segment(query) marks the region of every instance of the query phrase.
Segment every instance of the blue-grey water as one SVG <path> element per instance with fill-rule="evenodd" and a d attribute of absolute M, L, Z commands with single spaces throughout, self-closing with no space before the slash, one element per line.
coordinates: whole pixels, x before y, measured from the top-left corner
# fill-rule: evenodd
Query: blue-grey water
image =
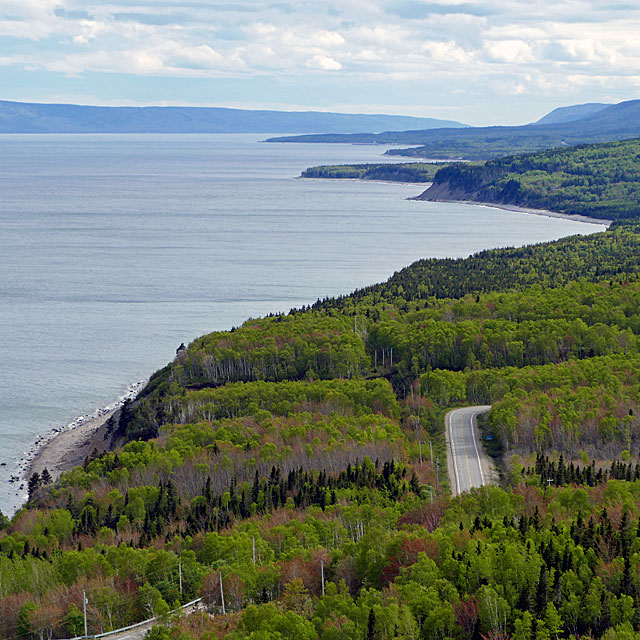
<path fill-rule="evenodd" d="M 171 359 L 177 346 L 203 333 L 240 324 L 244 319 L 290 308 L 386 279 L 396 270 L 421 257 L 465 256 L 483 248 L 529 243 L 602 230 L 599 226 L 474 206 L 406 201 L 423 190 L 420 186 L 350 181 L 293 180 L 307 166 L 323 163 L 384 161 L 378 147 L 337 145 L 263 144 L 256 135 L 59 135 L 1 135 L 0 150 L 0 464 L 0 508 L 8 514 L 21 502 L 16 485 L 7 484 L 19 461 L 37 437 L 119 397 L 131 382 L 144 378 Z"/>

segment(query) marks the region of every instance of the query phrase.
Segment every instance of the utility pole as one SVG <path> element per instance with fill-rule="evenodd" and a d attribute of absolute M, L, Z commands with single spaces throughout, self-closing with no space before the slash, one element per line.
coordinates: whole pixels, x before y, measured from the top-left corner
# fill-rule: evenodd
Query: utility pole
<path fill-rule="evenodd" d="M 83 603 L 84 625 L 84 638 L 88 637 L 87 615 L 87 610 L 86 606 L 88 601 L 87 600 L 85 590 L 83 590 Z"/>
<path fill-rule="evenodd" d="M 222 575 L 222 571 L 220 570 L 219 576 L 220 580 L 221 600 L 222 610 L 222 614 L 225 615 L 226 613 L 224 597 L 223 586 Z"/>
<path fill-rule="evenodd" d="M 183 592 L 182 573 L 182 564 L 180 559 L 179 562 L 179 584 L 180 594 L 182 598 Z"/>

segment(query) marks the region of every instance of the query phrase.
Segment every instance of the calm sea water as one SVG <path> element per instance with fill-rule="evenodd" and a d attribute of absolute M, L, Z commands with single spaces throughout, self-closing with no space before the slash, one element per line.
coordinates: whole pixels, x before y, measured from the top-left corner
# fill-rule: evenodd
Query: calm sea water
<path fill-rule="evenodd" d="M 383 161 L 380 148 L 364 146 L 263 144 L 256 135 L 148 136 L 143 135 L 75 136 L 3 136 L 0 140 L 0 458 L 0 506 L 8 514 L 20 503 L 16 485 L 6 482 L 36 437 L 116 399 L 130 383 L 145 377 L 174 357 L 176 346 L 208 331 L 239 325 L 244 319 L 290 308 L 386 279 L 396 270 L 423 256 L 464 256 L 484 248 L 528 243 L 601 230 L 599 226 L 470 206 L 406 201 L 423 190 L 419 186 L 356 182 L 293 180 L 307 166 L 323 163 Z"/>

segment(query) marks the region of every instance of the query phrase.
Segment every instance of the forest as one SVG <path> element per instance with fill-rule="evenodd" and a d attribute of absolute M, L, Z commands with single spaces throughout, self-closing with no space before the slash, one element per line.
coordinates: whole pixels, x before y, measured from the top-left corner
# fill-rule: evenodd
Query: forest
<path fill-rule="evenodd" d="M 432 186 L 415 199 L 420 200 L 457 200 L 516 205 L 608 220 L 639 217 L 640 175 L 637 159 L 640 153 L 640 139 L 626 141 L 552 149 L 531 154 L 503 157 L 485 162 L 377 164 L 321 166 L 308 168 L 301 175 L 307 178 L 351 178 L 407 182 L 433 182 Z"/>
<path fill-rule="evenodd" d="M 434 185 L 417 199 L 454 199 L 509 204 L 606 219 L 637 218 L 640 195 L 640 171 L 637 160 L 640 149 L 640 139 L 549 150 L 536 153 L 490 160 L 481 165 L 457 164 L 441 168 L 434 177 Z"/>
<path fill-rule="evenodd" d="M 438 169 L 446 165 L 446 163 L 382 163 L 380 164 L 336 165 L 325 165 L 309 168 L 302 172 L 301 178 L 348 179 L 377 180 L 399 182 L 421 183 L 432 182 Z"/>
<path fill-rule="evenodd" d="M 152 377 L 146 388 L 108 423 L 118 449 L 92 453 L 83 464 L 57 478 L 43 472 L 29 478 L 29 502 L 11 519 L 0 517 L 0 638 L 50 640 L 83 636 L 85 595 L 89 635 L 102 634 L 155 616 L 149 640 L 354 640 L 430 639 L 481 640 L 638 639 L 640 631 L 640 221 L 622 217 L 603 232 L 524 247 L 484 251 L 464 259 L 423 259 L 394 274 L 388 281 L 283 314 L 248 320 L 240 326 L 199 337 Z M 493 405 L 480 429 L 500 472 L 500 483 L 450 497 L 443 418 L 450 408 L 476 404 Z M 188 615 L 176 610 L 199 597 L 204 607 Z"/>

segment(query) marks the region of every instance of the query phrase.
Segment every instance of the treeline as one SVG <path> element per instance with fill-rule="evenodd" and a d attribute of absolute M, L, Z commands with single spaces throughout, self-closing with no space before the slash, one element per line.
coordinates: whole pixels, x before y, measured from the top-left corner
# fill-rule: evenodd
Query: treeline
<path fill-rule="evenodd" d="M 364 380 L 360 379 L 345 380 L 285 381 L 277 383 L 264 381 L 229 383 L 223 386 L 214 385 L 200 389 L 188 389 L 169 379 L 174 371 L 170 369 L 165 373 L 165 382 L 158 382 L 153 394 L 141 399 L 131 407 L 126 405 L 119 420 L 119 427 L 129 440 L 141 437 L 157 437 L 161 425 L 169 423 L 186 423 L 201 420 L 213 420 L 258 414 L 261 410 L 281 415 L 305 411 L 328 414 L 332 413 L 361 415 L 379 412 L 392 416 L 398 413 L 397 400 L 392 388 L 385 379 Z"/>
<path fill-rule="evenodd" d="M 21 532 L 6 536 L 0 542 L 0 549 L 11 558 L 16 555 L 48 558 L 57 551 L 81 548 L 88 538 L 99 536 L 103 542 L 126 542 L 143 548 L 159 539 L 167 542 L 179 534 L 194 535 L 199 532 L 220 531 L 255 515 L 271 515 L 281 507 L 301 509 L 316 505 L 323 511 L 329 506 L 355 497 L 358 502 L 384 504 L 405 498 L 409 492 L 420 494 L 420 485 L 414 470 L 408 475 L 407 467 L 392 460 L 382 462 L 365 457 L 363 462 L 348 463 L 345 470 L 336 473 L 331 470 L 272 465 L 269 475 L 255 471 L 253 482 L 240 482 L 234 474 L 227 486 L 220 486 L 220 479 L 207 476 L 197 491 L 185 495 L 183 486 L 178 489 L 174 480 L 161 481 L 157 486 L 146 485 L 138 488 L 113 488 L 106 497 L 98 497 L 94 491 L 85 492 L 80 500 L 77 492 L 65 492 L 65 508 L 54 509 L 33 528 L 23 524 Z M 126 468 L 118 456 L 107 460 L 105 466 L 110 472 Z M 49 500 L 50 507 L 60 502 L 59 497 Z"/>
<path fill-rule="evenodd" d="M 519 452 L 559 450 L 576 457 L 582 449 L 589 451 L 594 457 L 615 458 L 624 450 L 637 450 L 640 443 L 640 420 L 638 362 L 637 356 L 627 357 L 606 356 L 577 362 L 571 361 L 561 365 L 507 370 L 503 376 L 495 376 L 492 384 L 488 378 L 484 382 L 484 389 L 493 389 L 494 405 L 489 415 L 489 422 L 495 435 L 500 438 L 505 448 Z M 498 386 L 503 388 L 497 393 Z"/>
<path fill-rule="evenodd" d="M 216 332 L 196 339 L 179 358 L 180 371 L 177 382 L 192 385 L 202 382 L 221 384 L 234 381 L 267 380 L 274 381 L 303 379 L 310 371 L 317 378 L 344 378 L 359 377 L 366 365 L 366 358 L 362 348 L 362 341 L 353 332 L 350 319 L 326 317 L 303 317 L 278 315 L 266 319 L 246 321 L 240 328 L 230 332 Z"/>
<path fill-rule="evenodd" d="M 592 487 L 605 482 L 610 478 L 620 480 L 633 481 L 640 480 L 640 463 L 628 463 L 613 460 L 607 468 L 600 466 L 596 468 L 595 460 L 588 464 L 583 460 L 583 465 L 572 461 L 567 464 L 561 453 L 557 461 L 549 458 L 548 456 L 537 454 L 534 466 L 522 471 L 524 475 L 543 486 L 587 485 Z"/>
<path fill-rule="evenodd" d="M 455 199 L 511 204 L 603 219 L 637 218 L 640 213 L 640 172 L 636 158 L 640 151 L 640 140 L 629 140 L 620 142 L 553 149 L 532 154 L 505 157 L 488 161 L 481 165 L 457 164 L 444 167 L 435 175 L 433 186 L 419 198 L 429 200 L 435 193 L 437 200 L 448 197 Z"/>
<path fill-rule="evenodd" d="M 301 178 L 350 179 L 375 180 L 418 183 L 432 182 L 438 170 L 447 163 L 390 163 L 347 165 L 326 165 L 311 167 L 302 172 Z"/>
<path fill-rule="evenodd" d="M 376 413 L 393 418 L 401 413 L 395 394 L 408 398 L 417 392 L 430 403 L 444 407 L 456 402 L 495 403 L 489 420 L 506 451 L 558 449 L 575 455 L 579 448 L 599 447 L 612 457 L 623 443 L 637 442 L 634 402 L 640 326 L 640 281 L 635 278 L 597 282 L 578 281 L 553 289 L 534 287 L 525 290 L 471 295 L 455 300 L 397 301 L 392 305 L 381 303 L 367 307 L 351 328 L 351 335 L 361 342 L 362 371 L 379 379 L 332 380 L 234 383 L 191 390 L 175 381 L 166 383 L 165 391 L 140 400 L 136 408 L 137 419 L 152 425 L 155 435 L 163 423 L 190 423 L 207 420 L 216 431 L 213 421 L 250 415 L 263 411 L 283 415 L 304 411 L 315 413 L 347 412 L 357 416 Z M 313 323 L 320 310 L 291 315 L 299 325 L 307 317 Z M 176 363 L 173 374 L 178 381 L 182 365 Z M 275 325 L 285 326 L 288 319 Z M 242 335 L 242 327 L 233 334 Z"/>
<path fill-rule="evenodd" d="M 358 291 L 350 296 L 320 301 L 311 308 L 250 322 L 231 332 L 217 332 L 194 341 L 174 362 L 154 376 L 139 400 L 123 408 L 117 430 L 127 438 L 155 437 L 162 422 L 190 421 L 191 408 L 201 400 L 187 393 L 189 388 L 215 387 L 237 380 L 289 381 L 313 378 L 386 376 L 402 396 L 409 392 L 411 381 L 429 368 L 455 369 L 542 364 L 615 352 L 622 353 L 636 350 L 638 324 L 636 275 L 639 266 L 640 234 L 634 225 L 619 225 L 613 231 L 517 249 L 487 251 L 463 260 L 423 260 L 393 276 L 387 283 Z M 271 388 L 278 397 L 286 398 L 288 386 Z M 207 415 L 212 418 L 230 415 L 217 409 Z M 173 399 L 186 393 L 185 402 Z M 566 289 L 548 289 L 566 284 Z M 518 293 L 500 294 L 515 289 Z"/>
<path fill-rule="evenodd" d="M 482 251 L 467 258 L 453 259 L 427 259 L 418 261 L 396 273 L 387 282 L 359 289 L 350 295 L 316 301 L 312 308 L 329 314 L 337 312 L 352 317 L 356 312 L 360 315 L 373 305 L 384 303 L 398 306 L 434 298 L 461 298 L 469 294 L 518 290 L 535 285 L 548 288 L 558 287 L 580 279 L 595 282 L 610 279 L 625 279 L 639 270 L 640 238 L 640 225 L 636 220 L 625 223 L 614 224 L 608 232 L 564 238 L 557 241 L 522 247 Z"/>

